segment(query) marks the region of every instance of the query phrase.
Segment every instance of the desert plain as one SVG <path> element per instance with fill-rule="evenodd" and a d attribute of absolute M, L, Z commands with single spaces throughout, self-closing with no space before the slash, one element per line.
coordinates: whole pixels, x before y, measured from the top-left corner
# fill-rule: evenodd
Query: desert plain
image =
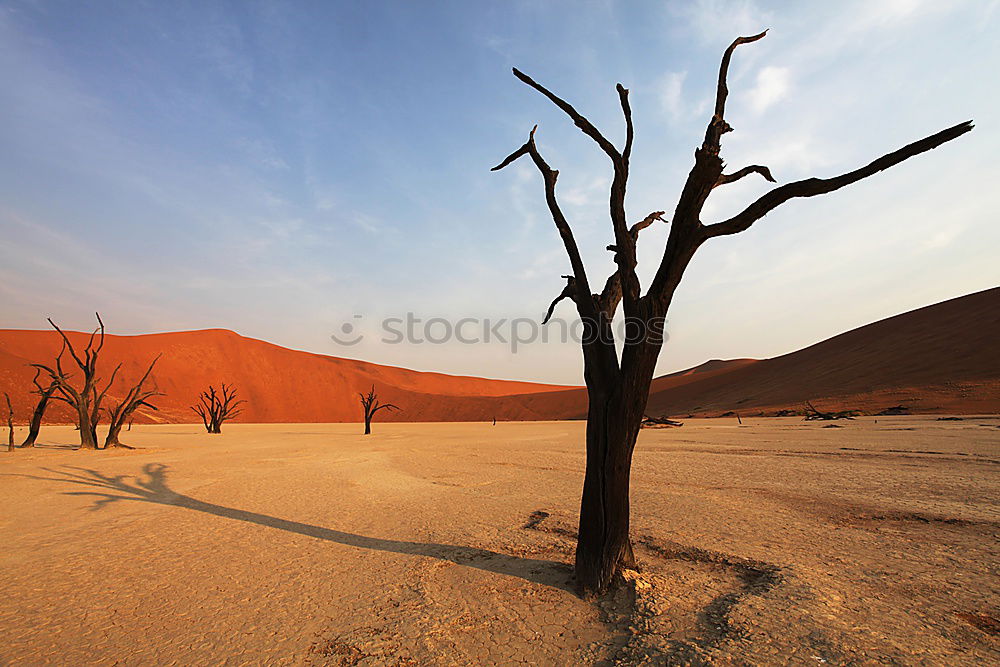
<path fill-rule="evenodd" d="M 682 428 L 642 430 L 632 472 L 632 532 L 640 568 L 603 600 L 584 600 L 574 593 L 571 565 L 584 462 L 582 421 L 515 423 L 376 423 L 374 435 L 362 436 L 358 424 L 231 424 L 222 435 L 206 435 L 200 425 L 136 425 L 127 435 L 135 451 L 75 452 L 71 426 L 44 427 L 40 448 L 0 459 L 4 504 L 0 528 L 0 664 L 100 665 L 243 664 L 337 665 L 596 664 L 995 664 L 1000 661 L 1000 539 L 1000 418 L 967 416 L 950 422 L 933 417 L 864 417 L 835 424 L 790 418 L 688 419 Z"/>

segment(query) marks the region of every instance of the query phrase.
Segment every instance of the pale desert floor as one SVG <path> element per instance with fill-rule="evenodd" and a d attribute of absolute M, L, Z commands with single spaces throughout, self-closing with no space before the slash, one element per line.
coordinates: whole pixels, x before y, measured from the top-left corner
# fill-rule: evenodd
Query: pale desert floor
<path fill-rule="evenodd" d="M 447 665 L 494 664 L 998 664 L 1000 653 L 1000 419 L 972 418 L 951 422 L 903 417 L 828 423 L 790 419 L 690 420 L 681 428 L 642 432 L 633 468 L 633 531 L 643 572 L 603 602 L 583 601 L 572 592 L 570 567 L 583 462 L 583 423 L 375 424 L 374 436 L 360 436 L 359 425 L 228 425 L 222 436 L 208 436 L 192 425 L 138 426 L 125 436 L 139 451 L 85 453 L 50 447 L 0 455 L 0 663 L 13 665 L 392 664 Z M 44 443 L 73 443 L 71 427 L 43 428 Z"/>

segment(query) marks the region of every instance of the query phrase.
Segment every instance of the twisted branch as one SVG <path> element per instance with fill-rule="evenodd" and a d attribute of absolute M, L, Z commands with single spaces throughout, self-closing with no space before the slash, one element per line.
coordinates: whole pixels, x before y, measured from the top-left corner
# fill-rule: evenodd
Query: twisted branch
<path fill-rule="evenodd" d="M 766 180 L 773 183 L 776 182 L 771 173 L 768 167 L 760 165 L 750 165 L 739 170 L 731 174 L 721 174 L 713 187 L 716 187 L 737 181 L 752 173 L 758 173 Z"/>
<path fill-rule="evenodd" d="M 972 130 L 974 126 L 972 121 L 966 121 L 903 147 L 897 151 L 887 154 L 856 170 L 827 179 L 811 178 L 790 183 L 776 188 L 766 193 L 735 216 L 724 221 L 704 227 L 705 238 L 738 233 L 746 230 L 754 223 L 776 207 L 793 198 L 810 197 L 828 193 L 854 183 L 898 164 L 911 157 L 929 151 Z"/>

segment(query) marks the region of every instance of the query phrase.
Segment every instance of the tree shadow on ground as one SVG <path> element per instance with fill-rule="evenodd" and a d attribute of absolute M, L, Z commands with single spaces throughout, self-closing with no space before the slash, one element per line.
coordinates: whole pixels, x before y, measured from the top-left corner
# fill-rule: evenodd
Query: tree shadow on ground
<path fill-rule="evenodd" d="M 502 575 L 516 577 L 538 584 L 572 592 L 572 570 L 566 563 L 518 557 L 475 547 L 375 538 L 205 502 L 172 490 L 167 483 L 167 465 L 152 463 L 143 466 L 143 476 L 107 475 L 95 470 L 74 466 L 66 466 L 62 469 L 44 469 L 56 477 L 31 476 L 35 478 L 90 487 L 96 490 L 70 491 L 66 495 L 89 496 L 96 498 L 92 510 L 98 510 L 116 501 L 138 501 L 180 507 L 229 519 L 246 522 L 357 548 L 433 558 Z"/>

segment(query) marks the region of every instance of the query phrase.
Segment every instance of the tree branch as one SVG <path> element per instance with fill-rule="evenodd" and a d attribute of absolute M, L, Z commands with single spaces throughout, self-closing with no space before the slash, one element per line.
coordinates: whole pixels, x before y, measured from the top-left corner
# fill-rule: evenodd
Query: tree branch
<path fill-rule="evenodd" d="M 585 268 L 571 228 L 560 208 L 555 195 L 555 187 L 559 172 L 554 170 L 547 164 L 538 151 L 534 139 L 537 124 L 530 132 L 528 141 L 491 170 L 496 171 L 504 168 L 524 155 L 529 155 L 543 177 L 546 200 L 550 213 L 563 241 L 576 280 L 579 298 L 575 300 L 582 314 L 589 314 L 587 303 L 592 300 L 583 297 L 591 294 Z M 596 312 L 596 306 L 589 310 Z"/>
<path fill-rule="evenodd" d="M 728 220 L 707 226 L 704 230 L 705 237 L 709 238 L 741 232 L 747 229 L 755 222 L 772 210 L 792 198 L 809 197 L 828 193 L 854 183 L 898 164 L 911 157 L 935 148 L 972 130 L 974 126 L 969 120 L 915 142 L 875 160 L 862 168 L 828 179 L 811 178 L 787 184 L 773 189 L 759 198 L 740 213 Z"/>
<path fill-rule="evenodd" d="M 716 187 L 737 181 L 752 173 L 758 173 L 766 180 L 773 183 L 776 182 L 771 173 L 768 167 L 760 165 L 750 165 L 739 170 L 731 174 L 721 174 L 713 187 Z"/>
<path fill-rule="evenodd" d="M 565 275 L 561 277 L 567 280 L 567 284 L 562 291 L 550 304 L 541 324 L 544 325 L 549 321 L 554 311 L 555 306 L 563 299 L 567 298 L 574 300 L 577 293 L 576 281 L 574 277 Z"/>
<path fill-rule="evenodd" d="M 751 43 L 763 38 L 767 34 L 767 30 L 756 35 L 748 37 L 739 37 L 731 43 L 724 53 L 720 66 L 714 115 L 708 127 L 702 148 L 714 154 L 718 154 L 722 134 L 732 131 L 732 127 L 725 121 L 725 106 L 728 95 L 727 78 L 731 57 L 737 46 L 744 44 Z"/>
<path fill-rule="evenodd" d="M 582 131 L 597 143 L 606 154 L 614 160 L 620 159 L 621 155 L 611 142 L 602 135 L 593 124 L 577 111 L 574 107 L 516 68 L 512 68 L 514 75 L 523 82 L 541 93 L 567 114 Z M 623 102 L 623 109 L 628 103 Z"/>
<path fill-rule="evenodd" d="M 620 266 L 607 280 L 604 288 L 598 299 L 599 307 L 610 320 L 614 317 L 614 313 L 622 298 Z M 633 224 L 628 231 L 629 236 L 633 245 L 637 243 L 639 232 L 657 221 L 667 222 L 663 217 L 665 211 L 654 211 L 641 220 Z M 609 250 L 617 250 L 617 246 L 608 246 Z"/>
<path fill-rule="evenodd" d="M 629 91 L 623 87 L 621 83 L 617 83 L 616 88 L 619 95 L 621 105 L 626 124 L 626 141 L 621 156 L 622 160 L 627 164 L 629 160 L 633 143 L 634 135 L 634 131 L 631 108 L 628 98 Z"/>
<path fill-rule="evenodd" d="M 641 220 L 633 224 L 629 230 L 629 234 L 631 235 L 633 242 L 637 242 L 639 232 L 653 224 L 656 221 L 668 222 L 662 217 L 665 215 L 665 211 L 654 211 Z"/>
<path fill-rule="evenodd" d="M 69 350 L 71 355 L 80 368 L 84 370 L 87 368 L 87 364 L 77 354 L 72 344 L 65 333 L 53 322 L 51 318 L 46 319 L 61 336 L 64 344 Z"/>
<path fill-rule="evenodd" d="M 627 89 L 619 83 L 616 87 L 626 126 L 626 139 L 623 151 L 619 152 L 611 142 L 586 118 L 571 105 L 525 74 L 514 68 L 513 72 L 518 79 L 540 92 L 567 114 L 584 133 L 596 142 L 611 159 L 614 166 L 614 176 L 610 193 L 610 215 L 614 232 L 619 279 L 626 302 L 626 312 L 634 311 L 639 300 L 640 286 L 635 270 L 636 261 L 634 244 L 627 230 L 624 203 L 628 178 L 629 163 L 634 137 L 634 129 Z M 582 270 L 578 270 L 574 263 L 574 273 L 577 279 L 578 295 L 576 301 L 582 315 L 595 315 L 597 310 L 590 312 L 589 304 L 591 291 Z M 500 169 L 524 154 L 531 154 L 538 164 L 537 153 L 533 148 L 533 140 L 530 141 L 500 164 Z M 554 195 L 550 198 L 554 204 Z"/>

